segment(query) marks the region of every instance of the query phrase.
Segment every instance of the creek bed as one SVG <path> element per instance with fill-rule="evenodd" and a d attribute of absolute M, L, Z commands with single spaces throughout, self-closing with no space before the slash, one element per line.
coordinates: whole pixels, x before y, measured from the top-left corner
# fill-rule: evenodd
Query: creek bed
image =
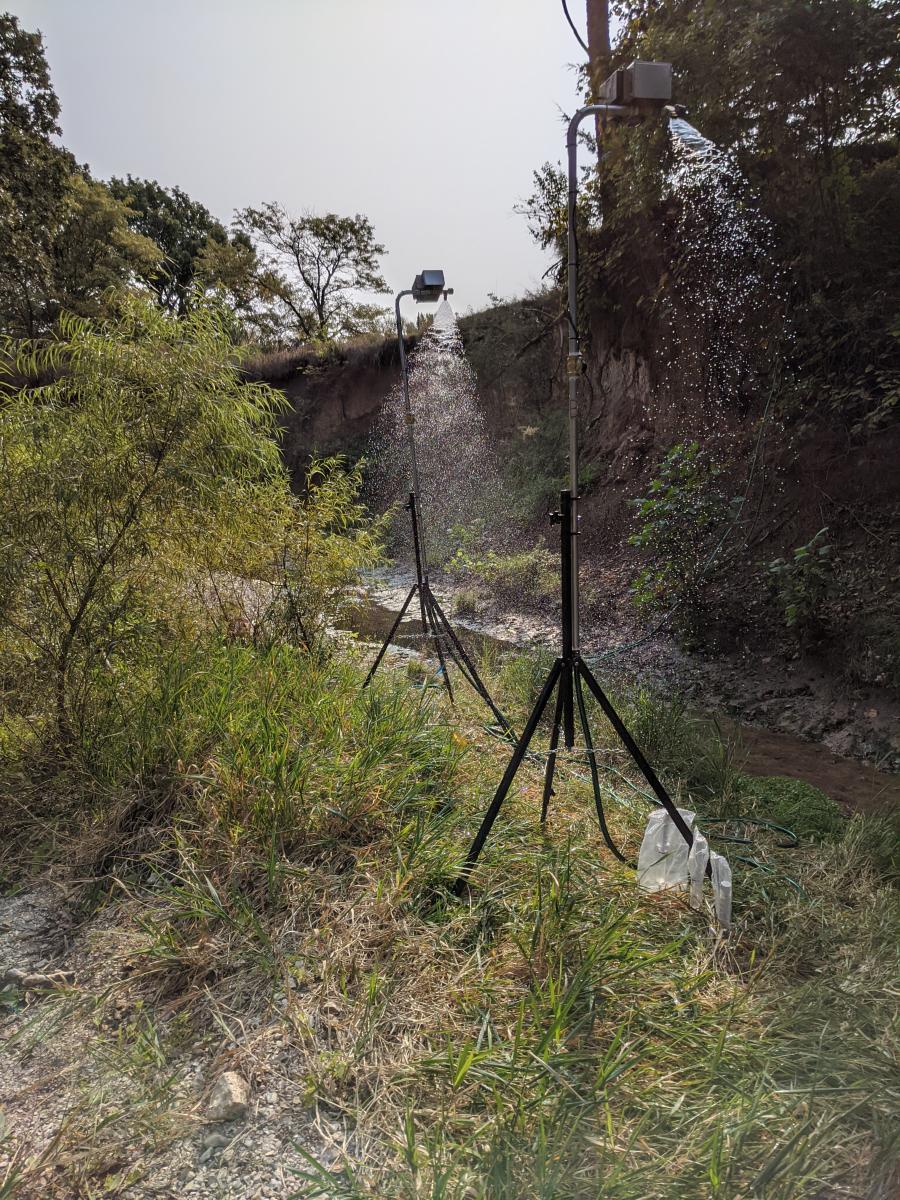
<path fill-rule="evenodd" d="M 737 765 L 742 772 L 757 776 L 781 776 L 800 779 L 821 789 L 848 811 L 875 812 L 900 804 L 900 776 L 885 773 L 870 765 L 835 754 L 822 744 L 741 722 L 720 713 L 700 712 L 698 716 L 715 720 L 736 750 Z M 392 580 L 385 586 L 381 579 L 375 596 L 365 591 L 346 619 L 346 628 L 366 642 L 381 644 L 389 633 L 409 586 L 408 582 L 398 588 Z M 448 611 L 455 629 L 476 661 L 484 654 L 498 655 L 522 653 L 538 644 L 552 645 L 549 626 L 537 624 L 522 637 L 521 622 L 504 637 L 474 624 Z M 420 654 L 424 648 L 416 598 L 392 640 L 392 646 L 409 654 Z"/>

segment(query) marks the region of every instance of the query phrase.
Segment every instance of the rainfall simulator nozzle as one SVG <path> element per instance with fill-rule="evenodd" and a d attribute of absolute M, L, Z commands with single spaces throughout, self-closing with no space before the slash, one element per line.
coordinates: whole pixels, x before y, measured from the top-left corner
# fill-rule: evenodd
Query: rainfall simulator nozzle
<path fill-rule="evenodd" d="M 649 62 L 637 60 L 627 66 L 616 70 L 599 86 L 598 97 L 600 102 L 624 106 L 637 111 L 662 108 L 672 97 L 672 64 L 663 62 Z"/>
<path fill-rule="evenodd" d="M 423 270 L 416 276 L 411 289 L 411 294 L 417 303 L 425 303 L 434 302 L 440 299 L 445 290 L 445 282 L 443 270 Z"/>

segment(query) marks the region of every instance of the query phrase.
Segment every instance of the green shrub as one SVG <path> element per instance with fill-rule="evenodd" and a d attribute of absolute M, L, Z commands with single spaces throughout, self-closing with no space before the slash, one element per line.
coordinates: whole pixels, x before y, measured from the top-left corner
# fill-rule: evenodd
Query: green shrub
<path fill-rule="evenodd" d="M 823 607 L 832 583 L 833 572 L 832 547 L 826 539 L 828 527 L 819 530 L 809 542 L 794 549 L 791 559 L 778 558 L 768 563 L 768 571 L 772 577 L 778 602 L 782 610 L 786 627 L 802 641 L 818 636 L 823 632 Z"/>
<path fill-rule="evenodd" d="M 645 496 L 632 501 L 641 523 L 639 529 L 629 537 L 629 543 L 643 551 L 646 561 L 632 588 L 633 599 L 639 608 L 648 612 L 666 611 L 678 605 L 681 609 L 676 624 L 688 629 L 703 605 L 710 556 L 726 525 L 743 503 L 743 497 L 728 498 L 717 482 L 725 469 L 695 442 L 677 444 L 668 451 Z"/>
<path fill-rule="evenodd" d="M 470 526 L 454 526 L 450 531 L 455 547 L 447 562 L 447 569 L 461 578 L 478 580 L 502 598 L 521 603 L 540 607 L 554 594 L 558 585 L 558 561 L 542 541 L 529 549 L 511 553 L 500 553 L 486 546 L 484 526 L 477 524 Z"/>
<path fill-rule="evenodd" d="M 739 784 L 737 801 L 744 814 L 758 817 L 790 828 L 800 839 L 818 841 L 834 841 L 842 838 L 848 824 L 839 805 L 819 789 L 803 780 L 780 776 L 762 777 L 743 776 Z"/>
<path fill-rule="evenodd" d="M 479 599 L 477 591 L 471 588 L 462 588 L 453 595 L 453 611 L 455 615 L 463 617 L 473 617 L 478 613 Z"/>
<path fill-rule="evenodd" d="M 39 691 L 42 711 L 51 707 L 62 741 L 72 744 L 91 723 L 98 709 L 125 710 L 137 703 L 161 656 L 174 644 L 212 623 L 226 631 L 238 620 L 242 598 L 258 590 L 246 580 L 265 580 L 285 588 L 285 606 L 308 646 L 320 632 L 357 567 L 375 559 L 379 532 L 361 527 L 358 472 L 346 475 L 336 461 L 314 465 L 305 496 L 294 498 L 278 447 L 278 417 L 285 399 L 264 385 L 243 382 L 226 329 L 216 312 L 198 306 L 180 321 L 137 299 L 124 300 L 116 317 L 102 323 L 66 318 L 60 324 L 61 339 L 44 346 L 6 344 L 6 352 L 23 378 L 51 378 L 51 383 L 5 392 L 0 420 L 0 650 Z M 246 615 L 240 618 L 240 637 L 253 633 Z"/>

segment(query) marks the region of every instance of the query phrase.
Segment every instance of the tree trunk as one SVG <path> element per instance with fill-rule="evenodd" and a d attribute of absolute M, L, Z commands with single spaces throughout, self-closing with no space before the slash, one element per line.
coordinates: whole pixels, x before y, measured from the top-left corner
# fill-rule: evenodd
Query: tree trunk
<path fill-rule="evenodd" d="M 587 35 L 589 54 L 590 86 L 591 101 L 596 101 L 598 87 L 606 78 L 609 73 L 611 50 L 609 22 L 609 0 L 586 0 L 587 14 Z"/>

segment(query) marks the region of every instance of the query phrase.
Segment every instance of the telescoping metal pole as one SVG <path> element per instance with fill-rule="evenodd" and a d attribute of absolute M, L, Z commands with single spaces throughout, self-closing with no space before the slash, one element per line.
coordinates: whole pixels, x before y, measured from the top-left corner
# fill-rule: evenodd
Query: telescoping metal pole
<path fill-rule="evenodd" d="M 572 648 L 577 656 L 580 648 L 580 610 L 578 537 L 579 531 L 579 464 L 578 381 L 582 371 L 582 362 L 579 343 L 577 301 L 578 277 L 578 246 L 576 225 L 578 180 L 577 171 L 577 142 L 579 128 L 585 117 L 602 114 L 612 119 L 633 115 L 631 108 L 613 104 L 596 104 L 583 107 L 577 111 L 569 123 L 567 135 L 568 173 L 567 263 L 568 269 L 568 354 L 567 365 L 568 387 L 569 451 L 571 506 L 571 587 L 569 592 Z"/>
<path fill-rule="evenodd" d="M 413 427 L 414 421 L 410 400 L 408 366 L 405 348 L 400 307 L 401 298 L 414 295 L 413 290 L 407 289 L 398 293 L 395 298 L 395 309 L 404 403 L 404 415 L 409 455 L 413 520 L 415 524 L 419 545 L 418 556 L 421 563 L 421 576 L 427 580 L 428 569 L 422 517 L 420 484 Z"/>

